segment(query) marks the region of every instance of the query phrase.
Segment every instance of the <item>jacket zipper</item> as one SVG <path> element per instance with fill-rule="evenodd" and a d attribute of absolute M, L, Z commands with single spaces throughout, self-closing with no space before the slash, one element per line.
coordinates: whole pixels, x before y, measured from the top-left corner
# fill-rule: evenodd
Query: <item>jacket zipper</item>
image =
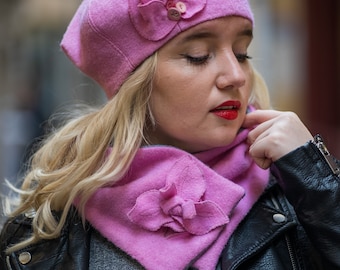
<path fill-rule="evenodd" d="M 286 233 L 285 238 L 286 242 L 290 258 L 293 269 L 293 270 L 297 270 L 298 269 L 297 266 L 294 256 L 293 252 L 292 243 L 290 238 Z"/>
<path fill-rule="evenodd" d="M 285 239 L 287 246 L 288 251 L 292 266 L 293 270 L 298 270 L 297 264 L 293 252 L 292 242 L 290 238 L 286 233 L 285 235 Z M 271 199 L 274 205 L 277 210 L 280 210 L 279 205 L 276 198 L 275 198 L 273 194 L 271 195 Z"/>

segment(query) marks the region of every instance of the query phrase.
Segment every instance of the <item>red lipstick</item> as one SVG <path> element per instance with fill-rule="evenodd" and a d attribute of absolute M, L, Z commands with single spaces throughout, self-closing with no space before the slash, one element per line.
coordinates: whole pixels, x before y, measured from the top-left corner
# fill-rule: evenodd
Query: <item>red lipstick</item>
<path fill-rule="evenodd" d="M 231 100 L 224 102 L 212 110 L 210 111 L 213 113 L 218 116 L 227 120 L 235 120 L 238 116 L 238 112 L 241 106 L 241 105 L 240 101 L 234 100 Z"/>

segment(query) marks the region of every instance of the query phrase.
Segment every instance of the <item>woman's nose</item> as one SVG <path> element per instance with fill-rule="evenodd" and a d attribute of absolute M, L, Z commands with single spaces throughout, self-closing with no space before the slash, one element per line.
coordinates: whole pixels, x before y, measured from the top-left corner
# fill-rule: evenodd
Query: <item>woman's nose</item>
<path fill-rule="evenodd" d="M 219 67 L 219 71 L 216 83 L 217 87 L 222 90 L 225 89 L 232 89 L 236 88 L 236 89 L 241 87 L 245 84 L 246 80 L 246 75 L 241 63 L 233 52 L 226 52 L 228 53 L 224 53 L 220 60 L 218 62 Z"/>

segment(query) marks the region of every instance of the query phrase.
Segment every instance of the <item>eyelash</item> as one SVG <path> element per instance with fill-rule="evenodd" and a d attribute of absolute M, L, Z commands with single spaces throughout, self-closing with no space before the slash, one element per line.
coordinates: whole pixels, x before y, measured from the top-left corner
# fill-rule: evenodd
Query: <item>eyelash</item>
<path fill-rule="evenodd" d="M 240 63 L 243 63 L 247 60 L 249 60 L 253 58 L 247 54 L 235 54 L 236 57 Z"/>
<path fill-rule="evenodd" d="M 197 65 L 197 66 L 206 64 L 208 60 L 210 57 L 209 55 L 199 56 L 200 57 L 195 57 L 188 55 L 183 55 L 190 64 Z M 247 54 L 235 54 L 235 56 L 238 60 L 240 63 L 244 63 L 247 60 L 249 60 L 253 58 Z"/>
<path fill-rule="evenodd" d="M 194 65 L 198 65 L 197 66 L 206 64 L 208 60 L 210 57 L 209 55 L 199 56 L 200 57 L 195 57 L 188 55 L 184 55 L 184 56 L 189 63 Z"/>

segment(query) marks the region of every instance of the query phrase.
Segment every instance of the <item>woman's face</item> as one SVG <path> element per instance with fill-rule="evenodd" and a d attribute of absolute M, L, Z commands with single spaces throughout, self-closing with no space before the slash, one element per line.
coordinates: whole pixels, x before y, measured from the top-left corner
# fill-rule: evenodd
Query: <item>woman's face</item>
<path fill-rule="evenodd" d="M 183 32 L 165 45 L 158 51 L 158 62 L 151 97 L 150 105 L 156 124 L 154 130 L 149 130 L 147 135 L 151 144 L 171 145 L 192 153 L 227 145 L 233 141 L 243 122 L 246 113 L 248 102 L 251 92 L 251 84 L 252 70 L 248 62 L 247 50 L 252 38 L 252 24 L 246 19 L 239 17 L 227 17 L 203 23 Z"/>

